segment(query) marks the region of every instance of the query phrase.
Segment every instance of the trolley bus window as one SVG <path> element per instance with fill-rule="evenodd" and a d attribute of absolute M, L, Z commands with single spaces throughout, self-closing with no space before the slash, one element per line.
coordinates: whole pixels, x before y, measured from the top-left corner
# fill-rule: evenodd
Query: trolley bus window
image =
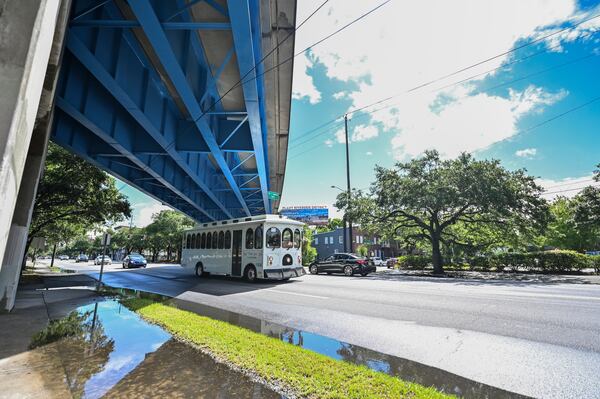
<path fill-rule="evenodd" d="M 209 233 L 207 233 L 206 244 L 206 249 L 210 249 L 212 248 L 211 244 L 212 244 L 211 238 L 212 240 L 212 235 L 209 231 Z"/>
<path fill-rule="evenodd" d="M 246 235 L 245 248 L 248 249 L 253 249 L 254 247 L 254 233 L 253 229 L 250 228 L 246 230 Z"/>
<path fill-rule="evenodd" d="M 258 226 L 255 230 L 254 235 L 254 244 L 256 249 L 262 249 L 263 245 L 263 230 L 262 226 Z"/>
<path fill-rule="evenodd" d="M 281 236 L 280 231 L 277 227 L 272 227 L 267 230 L 266 235 L 266 246 L 269 248 L 279 248 L 281 245 Z"/>
<path fill-rule="evenodd" d="M 192 235 L 191 243 L 192 249 L 194 249 L 198 248 L 197 243 L 197 235 L 195 234 Z"/>
<path fill-rule="evenodd" d="M 189 249 L 191 248 L 191 235 L 188 234 L 186 238 L 186 248 Z"/>
<path fill-rule="evenodd" d="M 224 243 L 224 248 L 226 249 L 230 249 L 231 247 L 231 233 L 230 231 L 226 231 L 224 237 L 225 242 Z"/>
<path fill-rule="evenodd" d="M 224 232 L 222 231 L 220 231 L 218 237 L 218 247 L 219 249 L 223 249 L 224 247 Z"/>
<path fill-rule="evenodd" d="M 200 247 L 201 249 L 205 249 L 206 247 L 206 233 L 202 233 L 200 243 Z"/>
<path fill-rule="evenodd" d="M 288 228 L 287 228 L 283 230 L 282 237 L 282 247 L 285 248 L 292 248 L 293 246 L 293 237 L 292 230 Z"/>
<path fill-rule="evenodd" d="M 217 232 L 213 232 L 212 241 L 212 247 L 213 249 L 217 249 L 218 247 L 218 236 Z"/>
<path fill-rule="evenodd" d="M 300 248 L 301 246 L 301 233 L 299 229 L 295 229 L 294 234 L 294 247 L 296 248 Z"/>

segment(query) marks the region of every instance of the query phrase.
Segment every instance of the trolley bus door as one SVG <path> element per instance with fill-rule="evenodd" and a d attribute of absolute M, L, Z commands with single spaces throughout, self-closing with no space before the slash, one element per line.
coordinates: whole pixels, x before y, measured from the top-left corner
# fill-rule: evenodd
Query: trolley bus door
<path fill-rule="evenodd" d="M 241 266 L 242 260 L 242 230 L 234 230 L 232 240 L 232 276 L 241 276 L 242 272 Z"/>

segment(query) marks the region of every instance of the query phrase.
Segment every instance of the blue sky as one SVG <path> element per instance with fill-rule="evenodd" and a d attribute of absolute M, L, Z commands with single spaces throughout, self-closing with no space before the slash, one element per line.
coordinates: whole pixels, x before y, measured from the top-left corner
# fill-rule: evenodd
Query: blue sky
<path fill-rule="evenodd" d="M 417 156 L 426 148 L 435 148 L 449 158 L 465 150 L 480 158 L 498 158 L 509 169 L 525 168 L 551 192 L 583 186 L 600 160 L 600 101 L 533 129 L 530 128 L 600 95 L 600 80 L 596 72 L 600 69 L 599 34 L 592 33 L 600 26 L 599 17 L 582 25 L 426 87 L 367 110 L 395 103 L 394 113 L 354 114 L 350 126 L 351 137 L 359 129 L 363 134 L 350 144 L 352 187 L 368 188 L 376 164 L 388 167 Z M 477 7 L 471 2 L 454 1 L 443 17 L 419 30 L 429 11 L 441 6 L 440 2 L 433 1 L 414 11 L 414 1 L 409 5 L 396 3 L 382 14 L 374 14 L 353 32 L 344 32 L 337 42 L 315 49 L 296 64 L 290 146 L 283 199 L 283 205 L 331 205 L 338 191 L 330 185 L 345 187 L 345 157 L 343 140 L 336 140 L 337 130 L 328 127 L 314 132 L 310 130 L 346 112 L 437 78 L 526 43 L 600 13 L 597 2 L 552 1 L 546 2 L 482 2 L 491 7 Z M 334 8 L 324 17 L 340 25 L 371 6 L 352 2 L 355 9 L 339 15 Z M 419 23 L 392 24 L 394 17 L 412 12 Z M 437 89 L 480 73 L 479 78 L 442 90 Z M 537 53 L 541 53 L 490 73 L 485 72 Z M 323 23 L 315 23 L 333 31 L 336 27 Z M 398 52 L 388 52 L 392 46 L 397 46 Z M 470 14 L 480 22 L 463 17 Z M 492 19 L 487 8 L 494 8 Z"/>
<path fill-rule="evenodd" d="M 345 158 L 341 119 L 320 129 L 314 129 L 352 110 L 393 95 L 394 99 L 365 110 L 383 109 L 372 114 L 354 113 L 350 122 L 352 187 L 368 188 L 375 164 L 390 167 L 397 161 L 406 161 L 433 147 L 446 157 L 453 157 L 462 151 L 472 152 L 478 158 L 498 158 L 508 169 L 525 168 L 548 189 L 548 199 L 558 190 L 572 190 L 564 193 L 571 195 L 588 182 L 596 164 L 600 163 L 600 101 L 532 129 L 537 125 L 600 96 L 600 32 L 600 17 L 516 51 L 510 50 L 599 14 L 600 7 L 597 1 L 549 0 L 448 1 L 438 0 L 407 2 L 394 0 L 360 22 L 295 59 L 290 143 L 282 205 L 328 205 L 334 214 L 332 205 L 338 192 L 332 185 L 345 186 Z M 296 50 L 301 50 L 375 6 L 380 1 L 330 0 L 327 5 L 296 33 Z M 166 207 L 128 186 L 123 189 L 134 205 L 134 224 L 143 225 L 150 221 L 151 214 Z M 407 94 L 407 90 L 504 52 L 510 53 Z M 323 0 L 298 1 L 298 21 L 303 21 Z M 452 84 L 475 75 L 479 76 L 460 84 Z"/>

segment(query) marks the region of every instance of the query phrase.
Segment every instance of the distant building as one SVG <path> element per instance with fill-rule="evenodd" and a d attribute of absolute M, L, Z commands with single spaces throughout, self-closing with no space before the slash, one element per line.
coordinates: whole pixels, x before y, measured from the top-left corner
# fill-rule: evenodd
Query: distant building
<path fill-rule="evenodd" d="M 368 255 L 386 258 L 390 257 L 397 256 L 402 252 L 395 243 L 383 240 L 379 237 L 365 234 L 357 227 L 353 227 L 353 240 L 351 248 L 349 247 L 344 252 L 344 230 L 342 227 L 332 231 L 313 234 L 313 239 L 312 246 L 317 250 L 318 258 L 322 259 L 336 253 L 345 252 L 349 252 L 358 253 L 357 248 L 361 245 L 365 245 L 368 250 Z"/>

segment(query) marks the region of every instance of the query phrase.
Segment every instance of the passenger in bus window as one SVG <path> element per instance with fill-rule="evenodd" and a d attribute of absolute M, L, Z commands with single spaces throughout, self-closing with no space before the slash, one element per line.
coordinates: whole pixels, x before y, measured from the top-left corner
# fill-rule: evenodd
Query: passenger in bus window
<path fill-rule="evenodd" d="M 213 249 L 217 249 L 218 247 L 218 236 L 217 232 L 213 232 L 212 241 L 212 247 Z"/>
<path fill-rule="evenodd" d="M 301 233 L 299 229 L 295 229 L 294 234 L 294 247 L 296 248 L 300 248 L 301 246 Z"/>
<path fill-rule="evenodd" d="M 283 229 L 282 238 L 282 247 L 288 249 L 293 247 L 293 237 L 292 230 L 288 228 Z"/>
<path fill-rule="evenodd" d="M 254 235 L 254 245 L 255 249 L 262 249 L 263 245 L 263 230 L 262 226 L 258 226 L 255 230 Z"/>
<path fill-rule="evenodd" d="M 281 245 L 281 236 L 280 231 L 277 227 L 272 227 L 267 230 L 266 239 L 266 246 L 269 248 L 279 248 Z"/>

